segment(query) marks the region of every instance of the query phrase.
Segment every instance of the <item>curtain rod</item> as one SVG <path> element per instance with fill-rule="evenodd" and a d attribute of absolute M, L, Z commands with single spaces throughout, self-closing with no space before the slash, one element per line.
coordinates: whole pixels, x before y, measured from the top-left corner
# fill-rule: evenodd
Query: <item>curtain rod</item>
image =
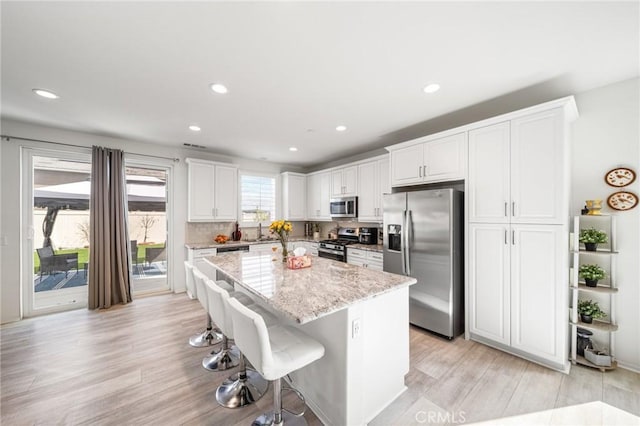
<path fill-rule="evenodd" d="M 79 145 L 66 143 L 53 141 L 29 138 L 19 137 L 7 135 L 0 135 L 0 138 L 3 138 L 10 142 L 12 138 L 13 139 L 38 142 L 55 144 L 65 146 L 81 148 L 88 148 L 90 147 Z M 149 157 L 163 159 L 171 160 L 174 162 L 178 162 L 181 160 L 178 158 L 173 158 L 161 156 L 152 155 L 148 154 L 140 154 L 128 152 L 124 151 L 125 153 L 137 155 L 144 155 L 145 157 Z"/>

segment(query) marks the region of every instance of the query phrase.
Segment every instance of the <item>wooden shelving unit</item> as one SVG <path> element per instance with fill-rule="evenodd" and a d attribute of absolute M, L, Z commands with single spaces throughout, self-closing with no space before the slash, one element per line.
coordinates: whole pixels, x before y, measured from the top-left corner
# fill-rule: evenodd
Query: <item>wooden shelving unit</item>
<path fill-rule="evenodd" d="M 615 216 L 611 215 L 587 216 L 574 216 L 574 227 L 571 242 L 572 266 L 570 279 L 571 301 L 570 317 L 571 333 L 571 348 L 570 359 L 573 364 L 578 364 L 605 371 L 617 368 L 617 364 L 613 353 L 614 333 L 619 329 L 615 317 L 615 297 L 619 291 L 615 285 L 615 259 L 617 254 L 616 247 L 616 225 Z M 608 333 L 608 347 L 612 359 L 612 366 L 600 366 L 592 363 L 584 357 L 577 354 L 577 327 L 598 332 Z M 605 306 L 601 306 L 607 314 L 607 321 L 594 320 L 591 324 L 582 322 L 577 311 L 579 296 L 587 297 L 588 292 L 597 298 L 607 297 L 609 302 L 608 312 Z M 608 243 L 599 245 L 598 251 L 586 251 L 579 242 L 579 235 L 580 229 L 584 229 L 592 227 L 605 231 L 609 239 Z M 606 270 L 607 276 L 595 287 L 588 287 L 578 276 L 578 270 L 581 264 L 596 263 Z"/>

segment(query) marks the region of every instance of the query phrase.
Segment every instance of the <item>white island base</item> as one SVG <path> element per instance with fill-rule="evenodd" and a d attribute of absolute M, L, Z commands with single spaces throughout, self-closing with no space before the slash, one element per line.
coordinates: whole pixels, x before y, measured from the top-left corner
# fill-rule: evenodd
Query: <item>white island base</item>
<path fill-rule="evenodd" d="M 326 346 L 324 357 L 306 367 L 291 374 L 292 386 L 302 392 L 306 399 L 307 404 L 325 425 L 363 425 L 369 422 L 406 390 L 405 376 L 409 371 L 409 323 L 408 286 L 403 286 L 302 325 L 293 324 Z"/>

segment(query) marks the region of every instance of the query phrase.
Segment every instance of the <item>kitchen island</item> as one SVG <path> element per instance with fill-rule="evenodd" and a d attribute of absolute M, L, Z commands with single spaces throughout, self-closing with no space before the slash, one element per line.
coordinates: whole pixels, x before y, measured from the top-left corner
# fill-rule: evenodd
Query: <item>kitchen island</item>
<path fill-rule="evenodd" d="M 416 282 L 413 278 L 369 269 L 321 258 L 313 258 L 311 267 L 297 270 L 289 270 L 277 254 L 263 253 L 232 252 L 204 259 L 221 273 L 234 281 L 237 290 L 243 291 L 284 321 L 299 328 L 326 346 L 323 358 L 291 374 L 292 385 L 304 394 L 308 405 L 325 425 L 361 425 L 369 422 L 405 390 L 404 377 L 409 372 L 409 332 L 408 287 Z"/>

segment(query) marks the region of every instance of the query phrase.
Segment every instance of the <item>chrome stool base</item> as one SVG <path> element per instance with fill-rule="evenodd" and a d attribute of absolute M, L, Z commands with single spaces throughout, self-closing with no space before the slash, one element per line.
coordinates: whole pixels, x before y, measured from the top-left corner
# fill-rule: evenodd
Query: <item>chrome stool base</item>
<path fill-rule="evenodd" d="M 239 408 L 253 403 L 262 397 L 266 392 L 268 388 L 268 382 L 256 371 L 247 369 L 245 373 L 239 372 L 234 374 L 223 382 L 218 388 L 216 392 L 216 400 L 222 406 L 228 408 Z"/>
<path fill-rule="evenodd" d="M 297 416 L 287 411 L 283 410 L 281 416 L 282 422 L 278 424 L 274 423 L 274 412 L 265 413 L 257 418 L 253 421 L 252 426 L 277 426 L 281 425 L 290 426 L 307 426 L 308 424 L 306 420 L 303 416 Z"/>
<path fill-rule="evenodd" d="M 219 343 L 222 339 L 222 335 L 217 331 L 212 329 L 213 330 L 206 330 L 199 334 L 192 336 L 189 340 L 189 344 L 193 347 L 205 347 L 215 345 Z"/>
<path fill-rule="evenodd" d="M 206 369 L 212 371 L 224 371 L 239 365 L 240 361 L 240 351 L 235 345 L 230 348 L 223 348 L 217 352 L 213 353 L 209 357 L 205 357 L 202 362 L 202 366 Z"/>

